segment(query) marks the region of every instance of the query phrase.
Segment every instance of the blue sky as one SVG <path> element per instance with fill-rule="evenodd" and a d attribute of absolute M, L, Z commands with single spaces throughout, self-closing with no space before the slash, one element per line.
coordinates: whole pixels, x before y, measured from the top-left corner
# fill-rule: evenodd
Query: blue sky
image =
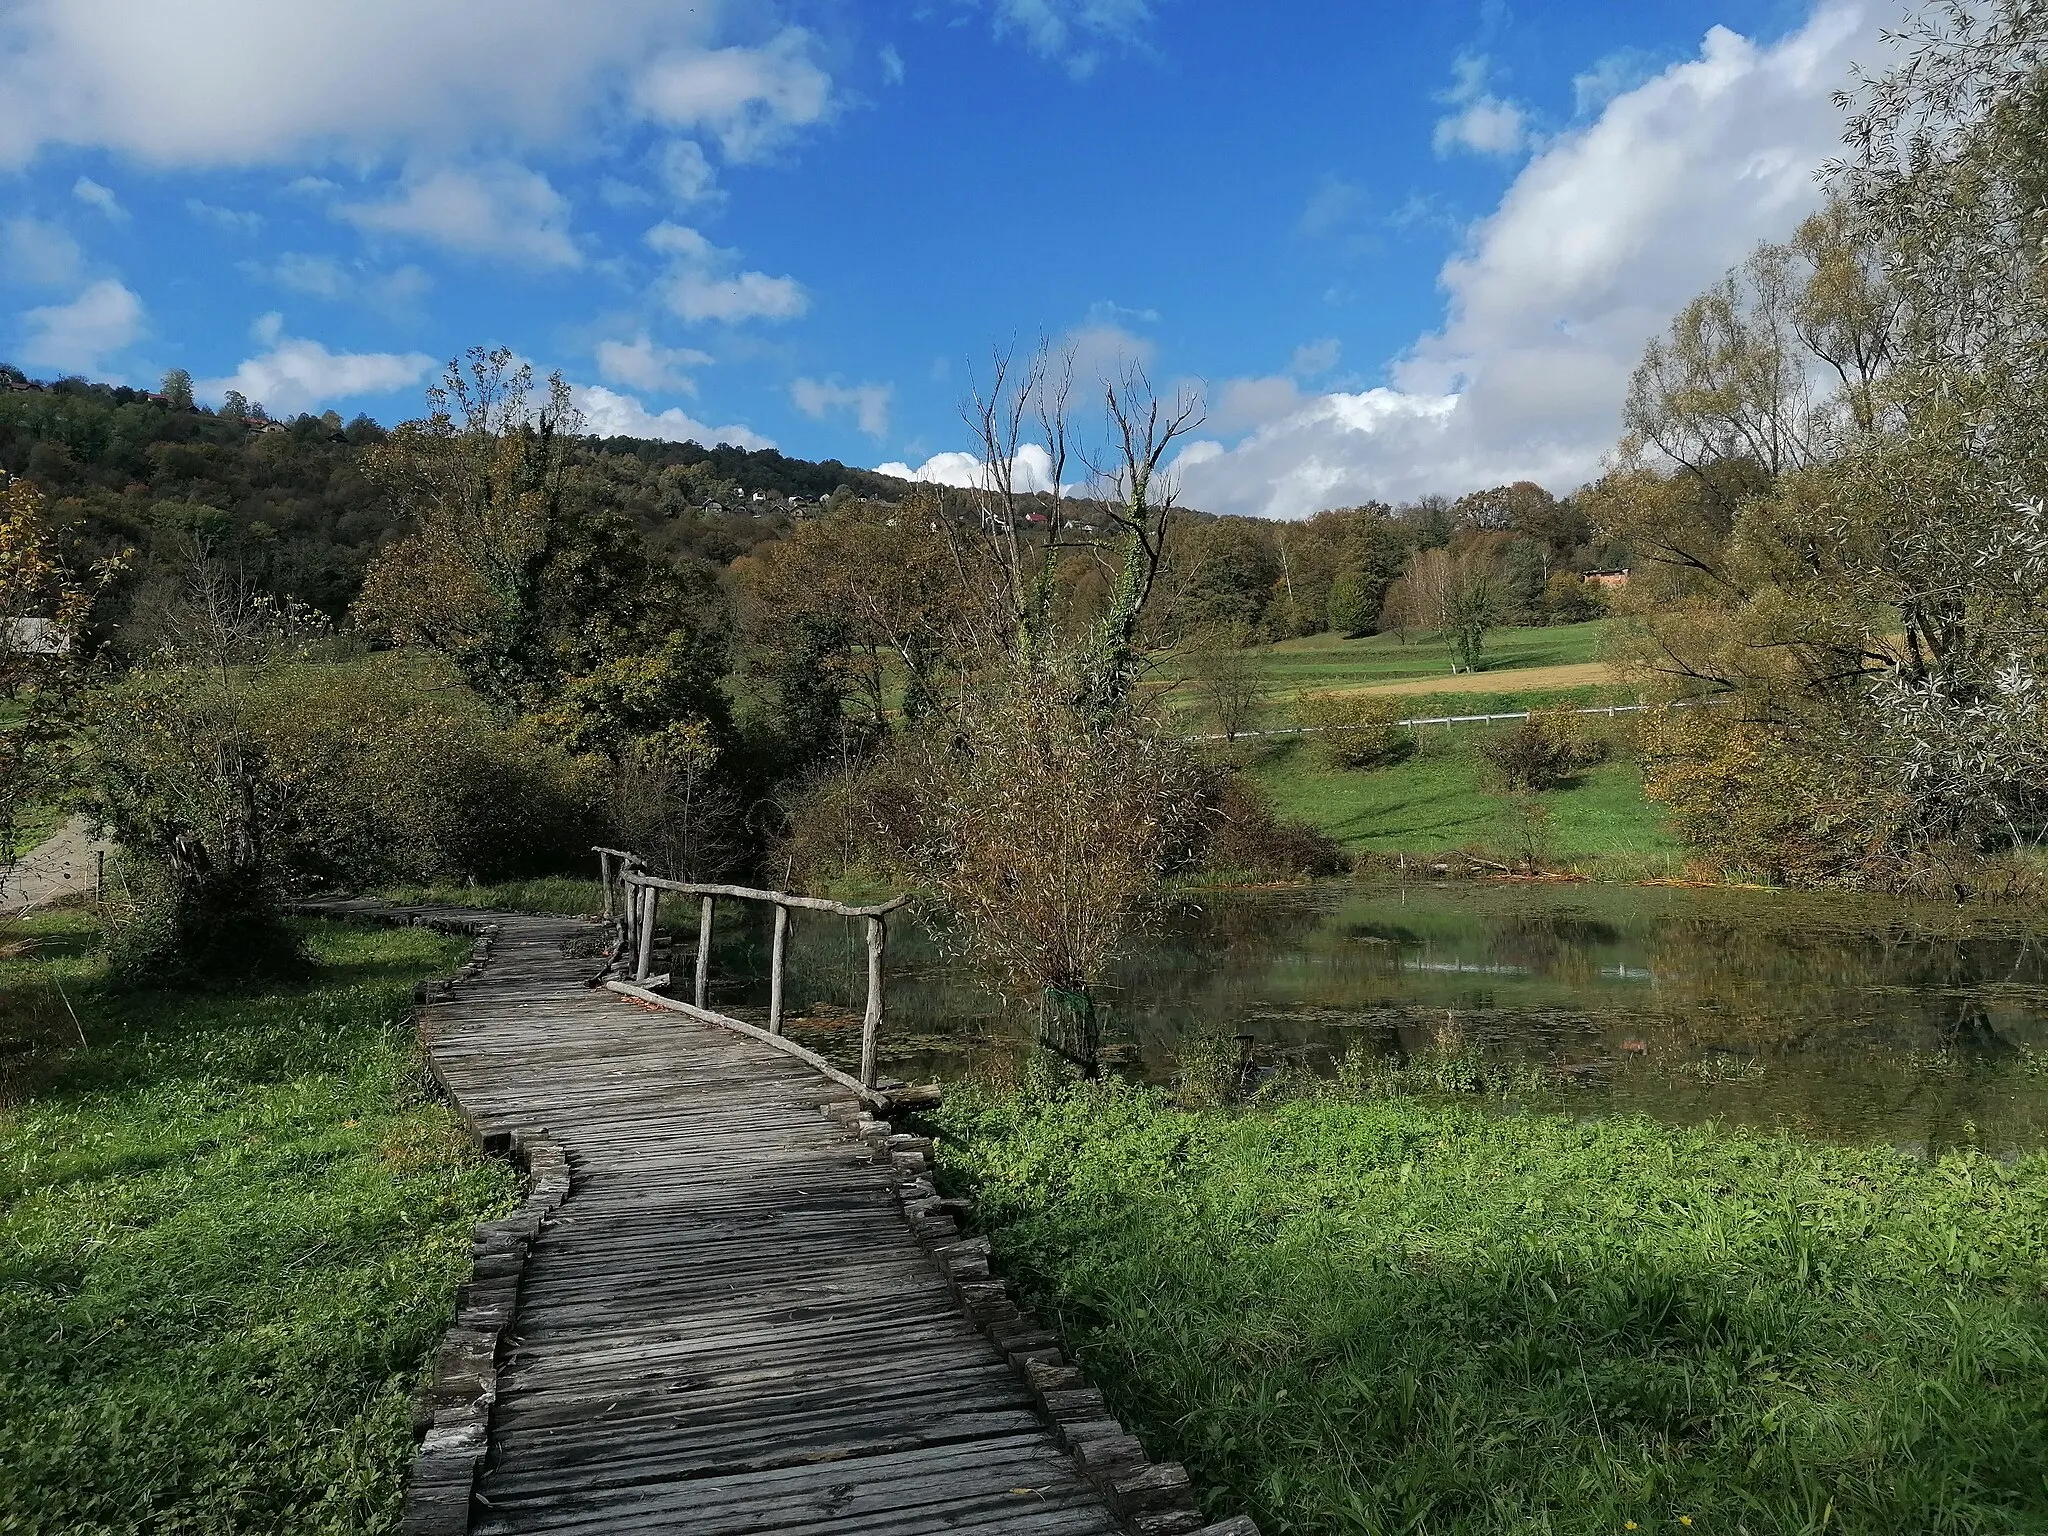
<path fill-rule="evenodd" d="M 575 381 L 596 429 L 727 440 L 958 479 L 962 392 L 991 347 L 1048 336 L 1075 345 L 1084 375 L 1136 358 L 1162 383 L 1199 382 L 1209 420 L 1180 467 L 1191 504 L 1277 516 L 1531 476 L 1563 492 L 1590 475 L 1613 440 L 1627 374 L 1649 333 L 1759 238 L 1783 236 L 1819 196 L 1813 173 L 1839 131 L 1828 97 L 1899 13 L 1858 0 L 1683 0 L 1351 5 L 1200 0 L 957 0 L 679 5 L 670 0 L 354 0 L 343 8 L 185 0 L 0 0 L 0 355 L 43 377 L 69 371 L 141 384 L 183 366 L 213 395 L 235 386 L 272 410 L 414 415 L 435 363 L 474 342 L 501 343 Z"/>

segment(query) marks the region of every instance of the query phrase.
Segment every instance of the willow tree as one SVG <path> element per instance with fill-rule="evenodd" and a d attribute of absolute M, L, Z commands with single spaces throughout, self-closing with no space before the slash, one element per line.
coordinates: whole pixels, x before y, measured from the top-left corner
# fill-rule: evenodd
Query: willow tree
<path fill-rule="evenodd" d="M 1186 749 L 1163 731 L 1135 687 L 1143 666 L 1143 627 L 1173 532 L 1177 496 L 1168 455 L 1200 422 L 1199 404 L 1190 393 L 1162 399 L 1135 365 L 1101 381 L 1101 445 L 1074 447 L 1072 356 L 1042 349 L 1019 367 L 1004 355 L 965 413 L 982 446 L 982 472 L 962 515 L 943 519 L 962 596 L 953 685 L 906 746 L 916 810 L 909 862 L 952 915 L 965 948 L 1011 988 L 1037 994 L 1072 1018 L 1090 1040 L 1096 1029 L 1095 987 L 1109 961 L 1158 903 L 1162 871 L 1188 846 L 1199 811 L 1200 773 Z M 1103 569 L 1105 600 L 1091 622 L 1063 630 L 1053 598 L 1056 573 L 1079 558 Z M 1022 467 L 1034 458 L 1047 468 L 1044 487 L 1027 491 Z M 1078 489 L 1065 483 L 1070 458 L 1087 471 Z"/>
<path fill-rule="evenodd" d="M 1846 93 L 1848 153 L 1831 170 L 1831 203 L 1784 246 L 1770 246 L 1687 310 L 1646 356 L 1631 392 L 1624 466 L 1593 497 L 1609 530 L 1637 549 L 1635 661 L 1677 693 L 1732 695 L 1740 707 L 1653 735 L 1652 786 L 1697 806 L 1702 829 L 1742 825 L 1735 796 L 1783 804 L 1784 841 L 1801 841 L 1800 824 L 1831 829 L 1800 866 L 1804 877 L 1966 889 L 1982 856 L 2039 843 L 2048 831 L 2048 756 L 2042 675 L 2048 635 L 2048 274 L 2041 235 L 2048 199 L 2048 7 L 2026 0 L 1981 6 L 1940 0 L 1914 17 L 1903 62 Z"/>

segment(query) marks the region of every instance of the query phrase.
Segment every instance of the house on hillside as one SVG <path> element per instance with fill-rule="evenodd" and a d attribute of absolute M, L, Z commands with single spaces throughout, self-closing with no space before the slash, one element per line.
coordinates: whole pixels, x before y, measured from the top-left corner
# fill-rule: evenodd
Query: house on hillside
<path fill-rule="evenodd" d="M 1622 588 L 1628 584 L 1629 573 L 1626 569 L 1617 571 L 1599 571 L 1586 573 L 1583 579 L 1588 583 L 1607 588 Z"/>

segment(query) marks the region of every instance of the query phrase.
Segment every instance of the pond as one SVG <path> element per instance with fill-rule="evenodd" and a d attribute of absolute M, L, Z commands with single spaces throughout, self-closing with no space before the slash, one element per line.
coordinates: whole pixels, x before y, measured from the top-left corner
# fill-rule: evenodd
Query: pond
<path fill-rule="evenodd" d="M 1544 1099 L 1683 1122 L 1720 1121 L 1786 1129 L 1826 1138 L 1931 1147 L 1968 1143 L 2003 1151 L 2048 1146 L 2048 951 L 2033 913 L 1757 891 L 1579 884 L 1444 882 L 1201 892 L 1178 903 L 1101 988 L 1126 1070 L 1167 1077 L 1181 1041 L 1195 1033 L 1239 1035 L 1261 1069 L 1292 1062 L 1323 1071 L 1354 1049 L 1407 1057 L 1452 1045 L 1521 1068 Z M 918 1081 L 1017 1062 L 1031 1049 L 1036 1019 L 984 991 L 912 922 L 892 932 L 885 1069 Z M 796 927 L 790 982 L 795 1033 L 837 1060 L 856 1056 L 865 949 L 855 925 L 820 919 Z M 718 1000 L 739 1012 L 766 1004 L 761 936 L 740 928 L 720 947 Z"/>

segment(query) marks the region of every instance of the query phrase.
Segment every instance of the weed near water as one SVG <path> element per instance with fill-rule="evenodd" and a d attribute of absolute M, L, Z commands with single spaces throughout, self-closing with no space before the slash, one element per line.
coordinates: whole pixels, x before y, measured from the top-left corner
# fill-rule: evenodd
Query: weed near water
<path fill-rule="evenodd" d="M 14 926 L 0 961 L 0 1015 L 8 1019 L 6 1099 L 0 1106 L 0 1530 L 28 1533 L 372 1532 L 394 1530 L 411 1443 L 407 1396 L 447 1317 L 475 1221 L 509 1205 L 515 1179 L 476 1153 L 453 1115 L 429 1097 L 405 1025 L 413 981 L 451 968 L 462 946 L 424 931 L 305 926 L 319 968 L 308 982 L 266 994 L 234 996 L 110 990 L 83 916 L 65 915 Z"/>
<path fill-rule="evenodd" d="M 1112 1082 L 1014 1094 L 955 1092 L 941 1113 L 943 1177 L 972 1191 L 1000 1261 L 1050 1317 L 1146 1445 L 1278 1533 L 1862 1532 L 2041 1531 L 2048 1523 L 2048 1308 L 2048 1158 L 2007 1165 L 1970 1153 L 1923 1164 L 1893 1152 L 1626 1119 L 1591 1122 L 1398 1097 L 1356 1102 L 1334 1093 L 1247 1112 L 1183 1109 L 1164 1091 Z"/>

